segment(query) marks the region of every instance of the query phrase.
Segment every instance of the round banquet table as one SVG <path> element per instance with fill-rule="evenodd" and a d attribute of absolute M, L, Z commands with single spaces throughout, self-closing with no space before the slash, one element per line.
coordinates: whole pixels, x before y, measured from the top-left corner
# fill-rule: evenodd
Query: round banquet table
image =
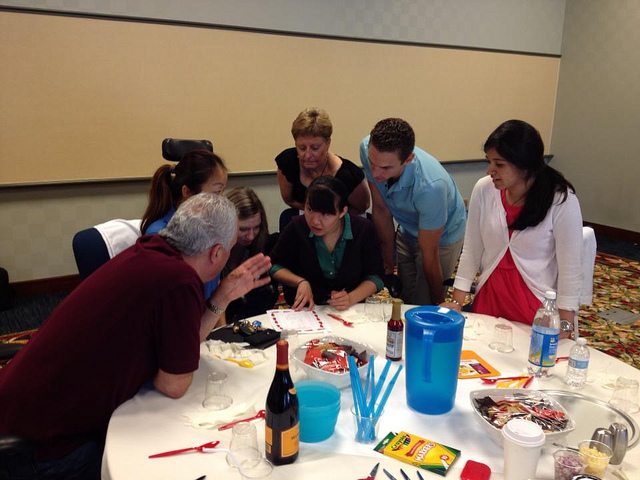
<path fill-rule="evenodd" d="M 220 447 L 228 447 L 232 430 L 194 428 L 185 421 L 184 415 L 199 408 L 204 395 L 204 382 L 208 371 L 214 369 L 228 373 L 227 390 L 236 402 L 245 401 L 253 402 L 257 410 L 263 408 L 266 396 L 275 368 L 275 347 L 266 348 L 267 361 L 249 369 L 213 357 L 202 343 L 200 366 L 187 393 L 181 399 L 171 399 L 150 388 L 145 388 L 115 411 L 109 424 L 102 466 L 102 479 L 176 479 L 194 480 L 204 475 L 209 479 L 240 479 L 240 473 L 226 463 L 225 453 L 190 453 L 163 458 L 149 459 L 150 454 L 221 440 Z M 380 425 L 380 439 L 390 432 L 406 431 L 461 450 L 461 454 L 445 478 L 458 479 L 465 462 L 470 459 L 488 464 L 492 471 L 492 479 L 503 479 L 502 447 L 490 439 L 474 413 L 469 397 L 471 391 L 491 387 L 476 379 L 459 380 L 454 410 L 442 415 L 426 415 L 415 412 L 406 405 L 404 368 L 388 401 Z M 300 454 L 295 464 L 275 467 L 271 479 L 355 479 L 365 477 L 377 461 L 381 463 L 377 478 L 384 478 L 383 467 L 400 479 L 400 467 L 413 479 L 417 479 L 416 468 L 373 451 L 373 445 L 357 444 L 353 439 L 353 427 L 349 409 L 353 403 L 350 387 L 342 391 L 341 410 L 335 432 L 328 440 L 317 443 L 300 443 Z M 510 353 L 498 353 L 488 348 L 495 324 L 506 320 L 482 315 L 465 313 L 467 325 L 463 349 L 472 350 L 500 371 L 501 376 L 519 375 L 525 372 L 531 327 L 512 322 L 514 351 Z M 591 347 L 590 381 L 579 393 L 607 402 L 613 392 L 603 385 L 618 376 L 640 379 L 640 371 Z M 325 315 L 323 306 L 315 309 L 330 329 L 328 333 L 370 345 L 377 353 L 374 369 L 379 376 L 385 363 L 386 322 L 357 323 L 351 329 Z M 554 369 L 554 375 L 548 379 L 534 379 L 529 388 L 544 390 L 571 390 L 562 382 L 567 363 L 560 363 Z M 640 447 L 628 450 L 621 466 L 629 479 L 640 479 Z M 553 464 L 551 453 L 558 447 L 546 446 L 543 450 L 536 479 L 553 479 Z M 561 340 L 557 356 L 566 356 L 574 342 L 570 340 Z M 257 419 L 258 441 L 264 449 L 264 422 Z M 603 425 L 588 426 L 589 418 L 575 418 L 576 424 L 588 427 L 586 432 Z M 291 363 L 291 372 L 294 382 L 306 376 Z M 316 333 L 298 336 L 301 342 L 324 335 Z M 436 474 L 421 470 L 424 479 L 441 478 Z M 271 325 L 267 314 L 256 317 L 267 326 Z M 617 467 L 609 466 L 606 477 L 613 479 L 612 470 Z M 634 413 L 633 418 L 637 423 L 640 416 Z M 396 368 L 392 366 L 388 379 Z"/>

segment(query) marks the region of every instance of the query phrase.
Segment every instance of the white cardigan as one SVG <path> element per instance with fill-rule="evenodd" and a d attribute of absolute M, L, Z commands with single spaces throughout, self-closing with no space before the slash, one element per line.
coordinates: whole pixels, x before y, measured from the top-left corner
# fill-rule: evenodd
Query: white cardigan
<path fill-rule="evenodd" d="M 578 311 L 582 282 L 582 217 L 579 203 L 575 194 L 569 192 L 565 201 L 561 203 L 562 194 L 557 194 L 545 218 L 537 226 L 515 231 L 509 240 L 506 212 L 502 204 L 499 190 L 495 188 L 490 176 L 480 178 L 474 187 L 469 204 L 468 218 L 463 248 L 454 287 L 463 291 L 469 291 L 477 273 L 480 273 L 476 292 L 482 287 L 509 248 L 517 268 L 528 287 L 538 299 L 543 300 L 545 290 L 557 290 L 557 304 L 560 309 Z"/>

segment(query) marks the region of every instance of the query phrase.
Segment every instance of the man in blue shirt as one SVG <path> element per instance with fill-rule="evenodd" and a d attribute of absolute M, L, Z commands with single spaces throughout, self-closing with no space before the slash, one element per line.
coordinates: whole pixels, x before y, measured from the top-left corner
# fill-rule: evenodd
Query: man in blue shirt
<path fill-rule="evenodd" d="M 394 247 L 397 252 L 398 273 L 402 283 L 402 296 L 405 303 L 419 305 L 438 304 L 444 301 L 443 281 L 451 276 L 460 254 L 465 230 L 466 214 L 463 200 L 453 180 L 439 162 L 425 151 L 415 146 L 415 135 L 411 126 L 403 119 L 388 118 L 378 122 L 369 136 L 364 138 L 360 146 L 360 156 L 371 191 L 373 220 L 381 242 L 385 273 L 393 273 L 395 268 Z M 394 219 L 398 226 L 397 235 L 394 226 Z"/>

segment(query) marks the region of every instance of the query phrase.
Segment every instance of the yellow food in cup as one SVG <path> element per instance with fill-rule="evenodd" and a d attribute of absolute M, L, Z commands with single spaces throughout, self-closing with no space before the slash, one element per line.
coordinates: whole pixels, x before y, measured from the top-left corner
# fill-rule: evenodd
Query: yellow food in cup
<path fill-rule="evenodd" d="M 579 450 L 586 467 L 586 473 L 591 474 L 603 474 L 609 463 L 610 455 L 604 452 L 600 452 L 597 448 L 589 447 L 586 445 L 582 445 Z"/>

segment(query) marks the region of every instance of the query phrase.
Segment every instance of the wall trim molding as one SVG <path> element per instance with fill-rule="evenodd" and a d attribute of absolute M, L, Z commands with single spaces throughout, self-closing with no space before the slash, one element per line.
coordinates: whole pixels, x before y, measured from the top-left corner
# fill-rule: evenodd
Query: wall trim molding
<path fill-rule="evenodd" d="M 585 225 L 593 228 L 596 234 L 598 234 L 615 239 L 640 244 L 640 232 L 636 232 L 615 227 L 594 223 L 585 221 L 584 224 Z"/>
<path fill-rule="evenodd" d="M 62 292 L 71 292 L 81 281 L 80 275 L 72 275 L 32 280 L 10 283 L 10 287 L 12 288 L 16 298 L 24 298 L 38 295 L 51 294 Z"/>
<path fill-rule="evenodd" d="M 13 13 L 60 16 L 125 22 L 144 23 L 185 27 L 225 30 L 274 35 L 347 41 L 356 42 L 407 46 L 483 52 L 553 58 L 562 58 L 562 54 L 541 52 L 483 47 L 477 47 L 440 43 L 387 39 L 330 34 L 312 33 L 301 31 L 221 24 L 212 22 L 148 17 L 117 14 L 63 10 L 52 8 L 46 8 L 15 6 L 0 6 L 0 11 L 5 11 Z"/>

